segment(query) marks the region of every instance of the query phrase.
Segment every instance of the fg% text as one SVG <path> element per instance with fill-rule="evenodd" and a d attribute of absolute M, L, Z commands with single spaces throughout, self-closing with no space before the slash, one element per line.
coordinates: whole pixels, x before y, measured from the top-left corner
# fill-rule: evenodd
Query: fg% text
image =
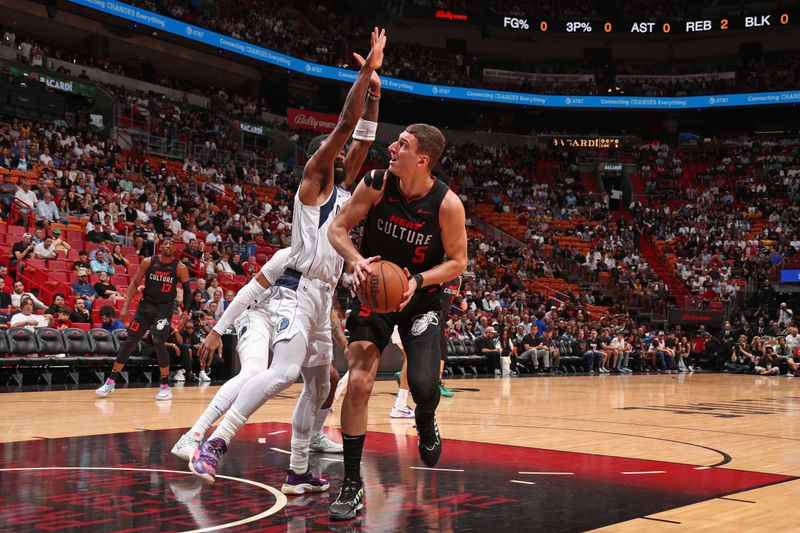
<path fill-rule="evenodd" d="M 592 27 L 590 22 L 570 22 L 572 21 L 566 23 L 566 32 L 592 32 Z"/>

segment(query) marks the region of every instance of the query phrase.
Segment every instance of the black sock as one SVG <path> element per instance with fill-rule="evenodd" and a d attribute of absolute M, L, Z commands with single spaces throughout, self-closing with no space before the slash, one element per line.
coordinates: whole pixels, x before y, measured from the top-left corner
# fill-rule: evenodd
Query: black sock
<path fill-rule="evenodd" d="M 361 482 L 360 469 L 363 447 L 366 435 L 354 436 L 343 434 L 344 461 L 345 477 L 355 481 Z"/>
<path fill-rule="evenodd" d="M 163 374 L 161 377 L 160 375 L 160 385 L 168 385 L 169 383 L 169 375 L 164 376 Z"/>
<path fill-rule="evenodd" d="M 119 381 L 121 377 L 120 373 L 116 371 L 112 371 L 110 375 L 110 379 L 115 382 L 115 383 Z"/>

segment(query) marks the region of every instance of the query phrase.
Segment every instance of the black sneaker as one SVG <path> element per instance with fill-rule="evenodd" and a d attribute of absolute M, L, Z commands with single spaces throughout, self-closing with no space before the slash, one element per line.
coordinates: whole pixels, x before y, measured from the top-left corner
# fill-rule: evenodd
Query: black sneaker
<path fill-rule="evenodd" d="M 442 444 L 435 416 L 431 416 L 428 422 L 421 425 L 419 417 L 419 412 L 415 410 L 416 425 L 418 436 L 418 448 L 421 460 L 427 467 L 434 467 L 438 462 L 440 458 L 442 450 Z"/>
<path fill-rule="evenodd" d="M 355 518 L 358 513 L 363 507 L 364 488 L 362 482 L 345 478 L 342 484 L 338 497 L 329 507 L 329 517 L 333 520 L 347 520 Z"/>

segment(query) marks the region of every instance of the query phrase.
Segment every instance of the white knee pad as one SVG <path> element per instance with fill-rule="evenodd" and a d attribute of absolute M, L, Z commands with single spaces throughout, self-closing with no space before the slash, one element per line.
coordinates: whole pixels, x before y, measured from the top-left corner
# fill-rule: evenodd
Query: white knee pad
<path fill-rule="evenodd" d="M 319 405 L 321 405 L 327 398 L 329 394 L 331 389 L 329 381 L 322 384 L 321 385 L 318 390 L 318 397 L 320 400 Z"/>
<path fill-rule="evenodd" d="M 295 364 L 290 364 L 285 370 L 282 375 L 280 375 L 278 379 L 285 385 L 288 386 L 295 383 L 300 375 L 300 367 Z"/>

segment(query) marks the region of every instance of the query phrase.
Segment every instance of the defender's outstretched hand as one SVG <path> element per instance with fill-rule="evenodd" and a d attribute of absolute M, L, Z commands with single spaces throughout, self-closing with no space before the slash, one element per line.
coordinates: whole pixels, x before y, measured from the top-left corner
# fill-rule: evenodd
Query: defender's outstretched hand
<path fill-rule="evenodd" d="M 381 30 L 376 26 L 371 35 L 371 50 L 365 61 L 364 67 L 374 70 L 378 70 L 382 65 L 384 49 L 386 42 L 385 30 Z"/>
<path fill-rule="evenodd" d="M 374 91 L 379 91 L 381 87 L 381 82 L 379 76 L 375 70 L 373 70 L 371 75 L 370 84 L 370 88 Z M 358 53 L 354 52 L 353 55 L 356 62 L 360 68 L 363 68 L 367 61 Z"/>

